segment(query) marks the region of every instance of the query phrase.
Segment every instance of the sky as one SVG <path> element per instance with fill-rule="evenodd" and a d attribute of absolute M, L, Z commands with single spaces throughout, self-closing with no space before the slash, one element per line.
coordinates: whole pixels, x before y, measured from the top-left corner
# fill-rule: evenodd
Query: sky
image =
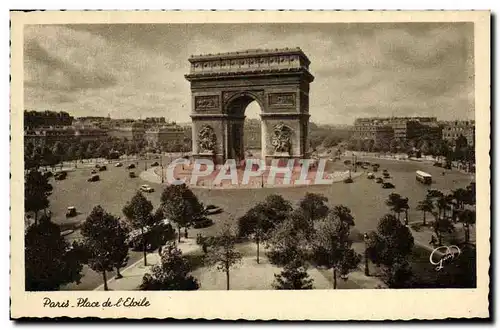
<path fill-rule="evenodd" d="M 74 116 L 109 116 L 116 118 L 164 117 L 179 122 L 190 122 L 191 105 L 189 83 L 183 76 L 189 72 L 188 56 L 195 54 L 215 53 L 260 48 L 300 47 L 311 61 L 310 72 L 316 77 L 310 88 L 310 107 L 311 121 L 324 124 L 350 125 L 358 117 L 385 116 L 434 116 L 441 120 L 474 119 L 474 86 L 473 23 L 325 23 L 320 24 L 200 24 L 30 25 L 26 26 L 24 33 L 24 87 L 25 109 L 65 111 Z M 256 118 L 260 110 L 254 101 L 246 110 L 247 117 Z"/>

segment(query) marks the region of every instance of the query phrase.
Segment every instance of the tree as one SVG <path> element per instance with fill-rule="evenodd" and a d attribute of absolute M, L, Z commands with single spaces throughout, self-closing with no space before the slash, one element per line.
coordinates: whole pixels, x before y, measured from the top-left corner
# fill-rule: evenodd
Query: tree
<path fill-rule="evenodd" d="M 319 194 L 311 193 L 306 193 L 306 195 L 300 200 L 299 204 L 299 208 L 303 210 L 304 214 L 313 222 L 317 220 L 321 219 L 327 216 L 329 209 L 326 203 L 328 202 L 328 198 L 323 195 Z"/>
<path fill-rule="evenodd" d="M 54 159 L 54 163 L 58 163 L 63 161 L 65 154 L 65 149 L 63 145 L 60 141 L 56 141 L 53 146 L 52 151 L 52 152 Z M 62 165 L 61 163 L 61 167 L 62 169 Z"/>
<path fill-rule="evenodd" d="M 79 283 L 82 276 L 81 272 L 85 261 L 78 252 L 80 247 L 75 243 L 71 246 L 61 235 L 60 227 L 52 222 L 49 217 L 43 217 L 46 219 L 28 227 L 25 236 L 25 285 L 26 291 L 51 291 L 56 290 L 62 285 L 74 282 Z"/>
<path fill-rule="evenodd" d="M 90 214 L 81 227 L 81 234 L 83 238 L 84 245 L 89 253 L 89 258 L 88 263 L 90 268 L 99 273 L 102 273 L 104 285 L 104 290 L 108 290 L 106 271 L 112 271 L 114 267 L 122 267 L 128 255 L 128 248 L 125 242 L 126 238 L 126 234 L 118 218 L 106 212 L 100 205 L 94 207 Z M 127 253 L 123 253 L 125 250 Z"/>
<path fill-rule="evenodd" d="M 265 207 L 262 203 L 260 203 L 248 210 L 247 213 L 238 219 L 238 233 L 239 237 L 252 237 L 257 245 L 257 264 L 259 261 L 260 243 L 267 238 L 267 234 L 274 228 L 273 224 L 266 218 Z"/>
<path fill-rule="evenodd" d="M 438 210 L 438 218 L 445 218 L 447 214 L 446 215 L 446 210 L 448 209 L 452 198 L 450 196 L 441 195 L 441 196 L 436 198 L 436 207 Z"/>
<path fill-rule="evenodd" d="M 470 239 L 470 226 L 475 224 L 476 220 L 476 212 L 468 209 L 464 209 L 466 210 L 461 210 L 459 213 L 459 221 L 463 223 L 465 235 L 465 244 L 469 243 Z"/>
<path fill-rule="evenodd" d="M 451 194 L 456 203 L 456 205 L 458 208 L 463 210 L 464 209 L 464 205 L 469 201 L 469 195 L 467 190 L 463 188 L 459 188 L 457 189 L 452 191 L 452 194 Z"/>
<path fill-rule="evenodd" d="M 450 219 L 446 217 L 440 217 L 438 213 L 435 216 L 435 220 L 433 223 L 433 228 L 436 235 L 438 239 L 438 244 L 442 246 L 442 239 L 443 234 L 450 233 L 454 232 L 454 226 Z"/>
<path fill-rule="evenodd" d="M 128 251 L 129 252 L 128 246 L 126 242 L 128 237 L 129 231 L 125 223 L 118 221 L 118 225 L 115 233 L 114 240 L 109 243 L 115 247 L 111 258 L 113 261 L 113 265 L 117 272 L 116 278 L 118 279 L 123 277 L 120 272 L 120 269 L 126 266 L 129 259 Z"/>
<path fill-rule="evenodd" d="M 354 226 L 354 220 L 348 208 L 344 206 L 336 206 L 318 226 L 316 239 L 313 244 L 313 251 L 316 261 L 319 265 L 323 265 L 333 269 L 334 290 L 337 288 L 337 272 L 341 277 L 346 279 L 349 272 L 356 269 L 362 257 L 352 249 L 352 242 L 349 237 L 351 228 Z"/>
<path fill-rule="evenodd" d="M 35 164 L 33 156 L 35 150 L 35 146 L 34 145 L 31 141 L 27 141 L 24 145 L 24 163 L 25 169 L 31 169 L 35 167 L 38 167 L 38 164 Z"/>
<path fill-rule="evenodd" d="M 31 169 L 25 176 L 25 201 L 24 205 L 25 209 L 25 212 L 34 212 L 35 223 L 37 223 L 38 217 L 38 212 L 43 209 L 44 210 L 49 207 L 49 202 L 48 197 L 51 193 L 52 189 L 52 185 L 48 183 L 48 178 L 36 169 Z"/>
<path fill-rule="evenodd" d="M 145 198 L 141 192 L 137 192 L 129 202 L 124 206 L 123 211 L 132 228 L 140 230 L 143 244 L 143 253 L 144 265 L 147 266 L 147 239 L 145 234 L 145 230 L 147 226 L 153 225 L 153 217 L 151 213 L 153 209 L 153 206 L 151 202 Z"/>
<path fill-rule="evenodd" d="M 434 210 L 434 206 L 433 201 L 429 198 L 428 197 L 421 201 L 420 201 L 417 207 L 417 209 L 423 212 L 423 225 L 426 226 L 426 213 L 430 213 Z"/>
<path fill-rule="evenodd" d="M 272 194 L 267 196 L 264 202 L 267 211 L 267 215 L 271 222 L 276 224 L 282 222 L 287 219 L 290 213 L 293 209 L 291 203 L 283 198 L 280 194 Z"/>
<path fill-rule="evenodd" d="M 259 203 L 247 211 L 245 215 L 238 219 L 238 233 L 240 237 L 251 237 L 255 240 L 257 247 L 257 263 L 259 263 L 259 251 L 260 243 L 269 239 L 273 230 L 274 230 L 289 217 L 289 213 L 292 211 L 291 204 L 279 195 L 271 195 L 266 198 L 264 202 Z"/>
<path fill-rule="evenodd" d="M 194 193 L 189 188 L 185 183 L 180 185 L 168 185 L 161 194 L 161 204 L 163 208 L 163 211 L 166 217 L 177 224 L 179 236 L 178 235 L 178 240 L 180 243 L 181 233 L 181 228 L 187 228 L 196 220 L 202 217 L 203 213 L 203 207 Z"/>
<path fill-rule="evenodd" d="M 394 265 L 395 261 L 406 258 L 412 251 L 414 244 L 414 239 L 409 228 L 401 223 L 393 214 L 387 214 L 379 220 L 377 231 L 369 232 L 367 246 L 367 255 L 376 265 L 383 265 L 390 268 Z"/>
<path fill-rule="evenodd" d="M 191 272 L 191 266 L 186 258 L 182 254 L 181 250 L 177 248 L 173 242 L 169 242 L 162 250 L 160 264 L 156 264 L 151 268 L 151 272 L 144 275 L 140 290 L 197 290 L 200 286 L 198 281 L 192 276 L 188 274 Z"/>
<path fill-rule="evenodd" d="M 412 271 L 411 266 L 407 258 L 398 258 L 393 261 L 389 268 L 388 266 L 382 267 L 382 278 L 385 284 L 390 288 L 408 288 L 410 285 L 410 281 L 412 277 Z"/>
<path fill-rule="evenodd" d="M 267 241 L 266 240 L 268 251 L 266 254 L 272 264 L 280 266 L 284 266 L 296 260 L 304 260 L 306 257 L 306 251 L 311 234 L 309 233 L 309 229 L 304 227 L 305 218 L 299 209 L 291 214 L 290 218 L 280 223 L 269 233 Z"/>
<path fill-rule="evenodd" d="M 398 220 L 400 220 L 400 213 L 404 211 L 405 211 L 406 215 L 406 218 L 405 223 L 407 224 L 408 221 L 407 212 L 409 208 L 408 202 L 408 198 L 404 198 L 400 195 L 396 193 L 391 193 L 388 198 L 386 202 L 386 205 L 390 207 L 391 211 L 392 211 L 397 214 Z"/>
<path fill-rule="evenodd" d="M 312 280 L 307 273 L 307 270 L 304 264 L 301 260 L 295 260 L 286 265 L 280 274 L 275 274 L 275 283 L 273 283 L 273 287 L 278 290 L 294 290 L 313 289 Z"/>
<path fill-rule="evenodd" d="M 216 267 L 217 270 L 225 272 L 226 276 L 226 287 L 228 291 L 230 287 L 230 269 L 232 268 L 242 260 L 242 254 L 235 249 L 236 238 L 229 223 L 225 223 L 222 228 L 213 240 L 213 244 L 207 254 L 205 259 L 208 265 L 212 267 Z"/>

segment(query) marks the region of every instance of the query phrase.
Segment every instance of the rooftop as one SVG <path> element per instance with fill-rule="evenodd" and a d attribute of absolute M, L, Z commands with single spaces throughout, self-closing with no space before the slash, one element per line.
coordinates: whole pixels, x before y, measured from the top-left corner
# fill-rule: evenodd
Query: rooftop
<path fill-rule="evenodd" d="M 300 55 L 307 60 L 308 64 L 311 63 L 300 47 L 295 47 L 293 48 L 286 48 L 264 49 L 251 49 L 231 52 L 219 53 L 214 53 L 191 55 L 188 61 L 197 60 L 219 59 L 223 58 L 225 59 L 232 58 L 236 58 L 247 57 L 255 55 L 275 55 L 292 54 L 296 54 Z"/>

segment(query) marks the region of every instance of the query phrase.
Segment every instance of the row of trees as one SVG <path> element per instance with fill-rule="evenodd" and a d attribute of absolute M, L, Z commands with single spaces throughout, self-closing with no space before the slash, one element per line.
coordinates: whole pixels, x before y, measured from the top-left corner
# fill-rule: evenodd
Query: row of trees
<path fill-rule="evenodd" d="M 427 214 L 432 214 L 434 219 L 432 226 L 437 238 L 437 244 L 442 245 L 443 234 L 454 232 L 454 224 L 458 223 L 462 223 L 464 230 L 464 243 L 470 243 L 470 227 L 475 224 L 476 213 L 475 212 L 475 183 L 471 183 L 465 188 L 459 188 L 447 194 L 435 189 L 428 190 L 426 197 L 418 203 L 417 209 L 423 212 L 423 220 L 422 225 L 427 227 Z"/>
<path fill-rule="evenodd" d="M 43 111 L 30 111 L 24 110 L 24 126 L 29 128 L 33 127 L 46 126 L 67 126 L 72 124 L 73 118 L 68 113 L 63 111 L 59 112 L 51 111 L 47 110 L 42 112 Z"/>
<path fill-rule="evenodd" d="M 77 139 L 69 141 L 57 141 L 53 143 L 47 143 L 43 145 L 36 145 L 28 140 L 25 144 L 24 151 L 25 169 L 37 168 L 41 166 L 46 166 L 53 167 L 63 161 L 75 161 L 84 159 L 103 158 L 119 158 L 117 157 L 124 154 L 133 155 L 146 151 L 146 142 L 141 140 L 133 141 L 115 138 L 108 138 L 104 141 L 97 141 L 81 140 Z"/>
<path fill-rule="evenodd" d="M 394 139 L 386 141 L 369 139 L 367 140 L 349 140 L 348 145 L 348 149 L 356 151 L 377 152 L 406 153 L 416 157 L 421 154 L 430 155 L 437 157 L 441 156 L 451 161 L 475 162 L 475 150 L 473 146 L 469 146 L 466 138 L 462 134 L 451 144 L 443 140 L 432 140 L 421 137 L 408 140 Z"/>
<path fill-rule="evenodd" d="M 166 142 L 155 148 L 148 146 L 147 142 L 143 140 L 129 140 L 110 137 L 103 141 L 92 141 L 86 140 L 82 141 L 78 139 L 67 141 L 57 141 L 53 143 L 47 143 L 43 145 L 36 145 L 30 141 L 25 142 L 24 152 L 25 168 L 27 169 L 36 168 L 40 166 L 53 167 L 63 161 L 75 161 L 85 159 L 93 159 L 98 158 L 115 159 L 122 155 L 133 155 L 142 154 L 148 152 L 188 152 L 191 148 L 191 140 Z"/>
<path fill-rule="evenodd" d="M 147 265 L 147 252 L 153 244 L 160 245 L 164 244 L 172 225 L 163 222 L 163 218 L 168 218 L 178 229 L 179 241 L 181 234 L 181 228 L 188 228 L 193 222 L 204 216 L 203 212 L 204 208 L 195 195 L 184 185 L 169 185 L 162 193 L 160 206 L 153 213 L 153 204 L 138 191 L 123 208 L 124 220 L 107 212 L 100 206 L 95 207 L 80 228 L 83 240 L 70 246 L 61 235 L 60 227 L 50 221 L 50 216 L 46 216 L 33 224 L 26 230 L 26 290 L 54 290 L 62 285 L 80 280 L 82 265 L 87 263 L 91 269 L 102 274 L 106 290 L 106 272 L 117 269 L 117 277 L 121 276 L 119 271 L 127 262 L 130 237 L 135 231 L 134 237 L 138 237 L 143 251 L 144 264 Z M 42 189 L 31 189 L 30 183 L 27 187 L 27 209 L 37 209 L 48 208 L 47 196 L 38 194 Z M 39 179 L 45 177 L 37 171 L 31 170 L 28 175 Z M 35 180 L 31 180 L 33 187 L 44 183 Z M 176 251 L 167 249 L 174 255 Z M 148 235 L 151 231 L 155 235 Z M 45 267 L 40 267 L 41 262 Z M 161 236 L 160 241 L 157 236 Z"/>
<path fill-rule="evenodd" d="M 328 199 L 322 195 L 307 193 L 295 208 L 280 195 L 270 195 L 262 202 L 253 207 L 242 217 L 238 221 L 238 232 L 239 236 L 253 239 L 257 246 L 257 262 L 259 262 L 260 245 L 264 243 L 267 249 L 266 254 L 270 262 L 284 268 L 280 274 L 276 274 L 275 287 L 279 289 L 312 289 L 312 281 L 308 276 L 306 271 L 308 264 L 312 263 L 332 269 L 335 289 L 339 276 L 344 278 L 356 267 L 362 258 L 352 248 L 351 231 L 354 226 L 354 219 L 350 211 L 346 206 L 339 205 L 330 210 L 327 205 Z"/>

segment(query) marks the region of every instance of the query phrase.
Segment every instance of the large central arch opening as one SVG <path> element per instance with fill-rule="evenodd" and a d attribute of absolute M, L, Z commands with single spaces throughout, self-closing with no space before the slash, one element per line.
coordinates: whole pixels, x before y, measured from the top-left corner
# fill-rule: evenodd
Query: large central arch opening
<path fill-rule="evenodd" d="M 261 118 L 262 108 L 256 99 L 249 95 L 242 95 L 231 102 L 228 106 L 228 113 L 230 116 L 230 126 L 228 141 L 229 158 L 235 159 L 237 162 L 247 158 L 255 158 L 260 157 L 262 146 L 262 131 Z"/>

